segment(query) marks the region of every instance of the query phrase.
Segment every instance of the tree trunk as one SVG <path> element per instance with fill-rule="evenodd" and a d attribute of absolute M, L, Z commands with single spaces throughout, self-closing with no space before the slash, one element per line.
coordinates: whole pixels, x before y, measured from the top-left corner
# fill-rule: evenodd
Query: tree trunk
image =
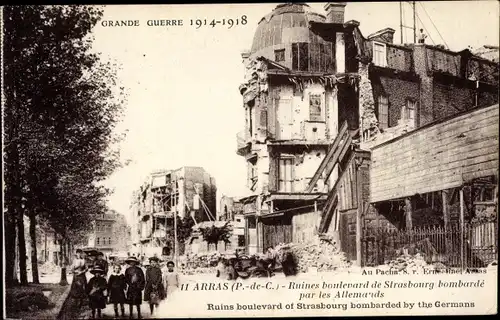
<path fill-rule="evenodd" d="M 16 284 L 15 278 L 17 278 L 15 274 L 16 272 L 16 230 L 15 219 L 12 217 L 13 213 L 9 211 L 5 216 L 5 230 L 4 234 L 5 244 L 5 283 L 7 288 L 9 288 Z"/>
<path fill-rule="evenodd" d="M 30 221 L 29 230 L 31 241 L 31 261 L 33 284 L 40 284 L 39 277 L 38 269 L 37 250 L 36 225 L 36 217 L 33 213 L 30 216 Z"/>
<path fill-rule="evenodd" d="M 44 255 L 43 259 L 44 263 L 47 262 L 48 258 L 48 251 L 47 253 L 48 244 L 47 233 L 45 229 L 44 232 Z"/>
<path fill-rule="evenodd" d="M 23 214 L 17 219 L 18 237 L 19 257 L 20 279 L 20 285 L 28 285 L 27 274 L 27 266 L 26 245 L 24 227 Z"/>
<path fill-rule="evenodd" d="M 60 242 L 61 262 L 61 275 L 60 284 L 61 286 L 65 286 L 68 285 L 67 277 L 66 268 L 64 249 L 65 245 L 64 244 L 65 242 L 63 237 L 62 237 Z"/>

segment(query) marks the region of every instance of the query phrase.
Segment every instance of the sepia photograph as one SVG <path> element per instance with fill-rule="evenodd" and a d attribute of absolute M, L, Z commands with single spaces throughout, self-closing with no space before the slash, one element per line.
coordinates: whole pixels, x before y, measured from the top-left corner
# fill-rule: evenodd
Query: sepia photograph
<path fill-rule="evenodd" d="M 3 243 L 3 319 L 124 319 L 432 315 L 497 315 L 498 279 L 499 82 L 499 2 L 491 0 L 471 1 L 428 1 L 125 5 L 10 5 L 1 7 Z"/>

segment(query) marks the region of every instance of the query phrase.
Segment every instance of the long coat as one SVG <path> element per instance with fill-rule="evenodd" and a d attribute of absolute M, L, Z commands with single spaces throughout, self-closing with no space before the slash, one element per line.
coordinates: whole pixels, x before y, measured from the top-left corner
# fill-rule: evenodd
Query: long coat
<path fill-rule="evenodd" d="M 70 292 L 72 297 L 76 299 L 85 299 L 87 296 L 87 279 L 85 273 L 87 269 L 84 259 L 75 259 L 72 268 L 74 273 L 73 280 L 71 286 Z"/>
<path fill-rule="evenodd" d="M 101 277 L 93 276 L 89 281 L 87 288 L 87 292 L 89 296 L 89 307 L 92 309 L 104 309 L 106 306 L 106 297 L 103 292 L 107 289 L 107 283 L 105 278 Z"/>
<path fill-rule="evenodd" d="M 150 297 L 152 293 L 156 293 L 161 301 L 165 298 L 165 288 L 162 279 L 162 272 L 160 268 L 151 266 L 147 269 L 146 274 L 146 282 L 144 294 L 144 301 L 150 301 Z"/>
<path fill-rule="evenodd" d="M 131 266 L 126 269 L 125 274 L 125 281 L 127 285 L 127 293 L 126 297 L 129 304 L 136 305 L 140 305 L 142 302 L 142 292 L 145 287 L 145 278 L 144 273 L 140 267 L 136 266 Z"/>
<path fill-rule="evenodd" d="M 125 292 L 127 285 L 125 280 L 125 276 L 122 274 L 112 274 L 109 278 L 108 282 L 109 302 L 115 304 L 119 304 L 118 303 L 122 304 L 126 302 Z"/>

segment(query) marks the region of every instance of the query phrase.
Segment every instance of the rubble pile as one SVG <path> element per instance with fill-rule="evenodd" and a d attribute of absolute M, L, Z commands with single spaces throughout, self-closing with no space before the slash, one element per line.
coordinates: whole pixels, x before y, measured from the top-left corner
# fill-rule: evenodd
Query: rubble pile
<path fill-rule="evenodd" d="M 315 268 L 319 271 L 331 271 L 350 267 L 351 263 L 347 259 L 344 253 L 340 251 L 335 241 L 331 237 L 323 235 L 319 235 L 310 243 L 304 243 L 296 244 L 292 243 L 288 244 L 281 244 L 276 247 L 279 256 L 283 256 L 286 252 L 291 252 L 298 264 L 297 268 L 299 272 L 306 272 L 311 268 Z"/>
<path fill-rule="evenodd" d="M 423 272 L 423 269 L 428 270 L 438 270 L 446 268 L 446 266 L 440 262 L 430 263 L 432 264 L 427 263 L 425 256 L 421 253 L 417 253 L 413 255 L 409 254 L 402 254 L 398 257 L 386 263 L 387 268 L 391 271 L 401 271 L 405 270 L 410 271 Z"/>
<path fill-rule="evenodd" d="M 219 252 L 207 252 L 209 253 L 190 254 L 185 257 L 185 261 L 180 265 L 180 269 L 183 273 L 188 274 L 211 273 L 215 273 L 216 264 L 221 255 Z"/>
<path fill-rule="evenodd" d="M 41 275 L 49 274 L 53 274 L 59 272 L 60 268 L 55 264 L 51 262 L 46 262 L 42 264 L 41 263 L 38 267 L 38 270 Z"/>

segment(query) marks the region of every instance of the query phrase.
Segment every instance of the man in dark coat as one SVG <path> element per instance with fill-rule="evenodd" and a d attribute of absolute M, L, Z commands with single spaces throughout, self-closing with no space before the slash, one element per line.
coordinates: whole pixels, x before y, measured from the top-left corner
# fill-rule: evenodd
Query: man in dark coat
<path fill-rule="evenodd" d="M 140 307 L 142 300 L 142 292 L 145 287 L 145 278 L 143 270 L 138 266 L 138 262 L 137 258 L 133 257 L 129 257 L 125 262 L 130 265 L 125 272 L 125 280 L 127 284 L 127 294 L 126 298 L 129 305 L 130 315 L 130 319 L 134 318 L 133 317 L 133 307 L 135 304 L 137 311 L 139 320 L 141 318 Z"/>
<path fill-rule="evenodd" d="M 165 290 L 164 286 L 162 282 L 162 272 L 159 266 L 159 260 L 157 257 L 153 257 L 149 259 L 150 261 L 150 265 L 146 272 L 146 282 L 144 294 L 144 300 L 149 302 L 151 314 L 153 314 L 155 306 L 158 306 L 160 301 L 165 298 Z"/>

